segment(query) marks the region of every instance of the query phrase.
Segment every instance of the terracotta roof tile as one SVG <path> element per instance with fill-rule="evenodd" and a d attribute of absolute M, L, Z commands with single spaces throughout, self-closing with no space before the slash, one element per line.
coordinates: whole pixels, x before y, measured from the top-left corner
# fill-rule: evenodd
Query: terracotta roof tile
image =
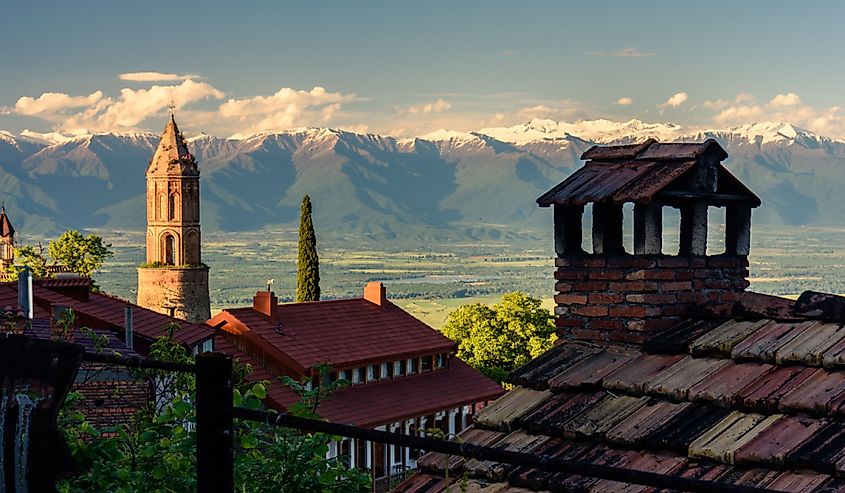
<path fill-rule="evenodd" d="M 517 387 L 495 402 L 485 407 L 475 418 L 475 422 L 483 426 L 506 431 L 510 430 L 512 425 L 516 419 L 530 412 L 552 396 L 551 391 L 537 391 L 521 387 Z"/>
<path fill-rule="evenodd" d="M 395 493 L 442 493 L 452 481 L 422 473 L 418 473 L 413 475 L 405 481 L 401 483 L 392 490 Z"/>
<path fill-rule="evenodd" d="M 447 464 L 449 471 L 453 474 L 460 473 L 463 469 L 465 459 L 460 456 L 447 456 L 441 453 L 429 452 L 420 457 L 417 462 L 418 467 L 423 471 L 441 473 L 445 471 Z M 489 430 L 477 428 L 469 428 L 458 435 L 458 443 L 468 443 L 485 446 L 489 446 L 499 441 L 505 437 L 505 433 Z"/>
<path fill-rule="evenodd" d="M 719 359 L 686 357 L 653 377 L 651 381 L 645 382 L 644 391 L 648 393 L 668 396 L 675 400 L 687 400 L 689 388 L 731 363 L 728 361 Z"/>
<path fill-rule="evenodd" d="M 541 389 L 547 388 L 549 380 L 586 357 L 600 351 L 600 349 L 595 347 L 581 344 L 570 343 L 557 345 L 529 363 L 512 372 L 507 380 L 516 385 L 525 385 Z"/>
<path fill-rule="evenodd" d="M 845 340 L 845 326 L 837 323 L 830 323 L 816 322 L 804 330 L 794 339 L 780 348 L 776 354 L 776 364 L 795 363 L 800 363 L 810 366 L 821 366 L 823 362 L 823 354 L 838 342 Z"/>
<path fill-rule="evenodd" d="M 745 363 L 741 364 L 730 364 L 711 374 L 691 387 L 688 394 L 689 400 L 699 400 L 708 401 L 723 407 L 727 407 L 733 404 L 737 395 L 741 390 L 757 381 L 763 376 L 774 369 L 773 365 L 756 363 Z"/>
<path fill-rule="evenodd" d="M 643 441 L 648 448 L 659 450 L 664 449 L 686 454 L 691 443 L 703 433 L 724 419 L 731 412 L 727 409 L 707 405 L 692 404 L 668 420 L 663 425 L 644 437 Z"/>
<path fill-rule="evenodd" d="M 646 453 L 632 461 L 626 466 L 633 470 L 662 474 L 671 474 L 682 468 L 688 460 L 685 457 L 657 454 Z M 653 491 L 653 488 L 642 486 L 605 480 L 601 480 L 595 484 L 594 490 L 603 492 L 614 493 L 636 493 L 648 491 Z"/>
<path fill-rule="evenodd" d="M 730 357 L 732 351 L 734 346 L 765 325 L 769 323 L 769 320 L 746 321 L 731 320 L 715 328 L 711 331 L 694 340 L 690 345 L 690 352 L 695 355 L 716 355 L 722 357 Z"/>
<path fill-rule="evenodd" d="M 521 424 L 529 430 L 554 436 L 559 434 L 564 424 L 577 415 L 590 408 L 607 395 L 604 390 L 591 393 L 561 393 L 554 396 L 530 412 L 525 414 L 520 420 Z"/>
<path fill-rule="evenodd" d="M 815 322 L 780 323 L 773 321 L 764 326 L 736 345 L 731 352 L 731 357 L 738 360 L 751 359 L 766 362 L 775 362 L 775 356 L 779 348 L 783 346 L 799 335 L 803 330 Z"/>
<path fill-rule="evenodd" d="M 765 409 L 778 410 L 780 398 L 793 389 L 798 387 L 820 369 L 800 367 L 779 367 L 774 370 L 765 374 L 758 380 L 751 383 L 737 394 L 736 399 L 746 407 L 760 410 Z"/>
<path fill-rule="evenodd" d="M 618 368 L 604 379 L 604 388 L 623 390 L 631 392 L 642 392 L 646 384 L 659 374 L 683 359 L 684 355 L 643 355 Z"/>
<path fill-rule="evenodd" d="M 626 364 L 640 354 L 636 351 L 614 348 L 590 355 L 567 368 L 556 376 L 550 379 L 548 385 L 553 390 L 557 390 L 582 386 L 598 386 L 604 377 L 621 366 Z"/>
<path fill-rule="evenodd" d="M 828 424 L 828 421 L 814 419 L 786 416 L 777 421 L 741 446 L 735 451 L 734 458 L 737 463 L 754 463 L 775 466 L 784 464 L 786 456 Z"/>
<path fill-rule="evenodd" d="M 774 415 L 748 414 L 735 411 L 726 417 L 719 423 L 692 442 L 689 447 L 689 453 L 691 457 L 707 458 L 730 464 L 734 464 L 734 452 L 781 418 L 781 415 Z"/>
<path fill-rule="evenodd" d="M 495 448 L 515 452 L 520 452 L 529 453 L 549 440 L 549 437 L 541 435 L 531 435 L 520 430 L 511 433 L 490 446 Z M 470 474 L 475 477 L 480 476 L 495 481 L 500 481 L 504 480 L 509 472 L 516 468 L 515 466 L 489 461 L 480 461 L 476 459 L 472 459 L 465 463 L 464 469 Z"/>
<path fill-rule="evenodd" d="M 561 429 L 564 437 L 578 438 L 595 437 L 600 437 L 627 417 L 648 403 L 648 397 L 635 397 L 624 395 L 607 395 L 593 406 L 564 423 Z"/>
<path fill-rule="evenodd" d="M 652 400 L 612 428 L 605 434 L 608 441 L 631 447 L 639 447 L 646 437 L 653 433 L 667 422 L 687 409 L 692 404 L 688 403 L 675 403 L 659 400 Z"/>
<path fill-rule="evenodd" d="M 837 410 L 842 401 L 838 399 L 845 391 L 845 372 L 838 371 L 834 372 L 819 369 L 798 386 L 793 386 L 791 390 L 783 395 L 779 403 L 780 409 L 786 411 L 801 411 L 822 414 L 830 413 Z"/>

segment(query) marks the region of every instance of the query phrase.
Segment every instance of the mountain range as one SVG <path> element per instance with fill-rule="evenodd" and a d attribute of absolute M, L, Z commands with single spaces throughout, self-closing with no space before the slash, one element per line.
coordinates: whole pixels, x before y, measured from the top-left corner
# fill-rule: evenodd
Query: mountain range
<path fill-rule="evenodd" d="M 755 222 L 769 224 L 845 226 L 845 203 L 840 194 L 845 188 L 845 141 L 824 137 L 785 123 L 758 123 L 718 130 L 692 130 L 673 124 L 595 120 L 570 123 L 536 119 L 521 125 L 481 129 L 475 132 L 439 131 L 416 138 L 403 139 L 324 128 L 303 128 L 226 139 L 202 134 L 189 139 L 189 146 L 201 165 L 202 225 L 208 231 L 250 230 L 295 224 L 302 194 L 311 195 L 317 233 L 419 241 L 431 238 L 468 237 L 494 239 L 551 229 L 551 212 L 537 207 L 534 199 L 582 165 L 579 156 L 594 144 L 630 143 L 653 137 L 661 141 L 699 141 L 712 137 L 719 141 L 731 156 L 724 164 L 762 198 L 764 204 L 755 214 Z M 0 130 L 0 194 L 17 229 L 25 235 L 48 235 L 70 228 L 141 230 L 144 226 L 144 172 L 159 139 L 153 133 L 43 134 L 26 131 L 18 135 Z"/>

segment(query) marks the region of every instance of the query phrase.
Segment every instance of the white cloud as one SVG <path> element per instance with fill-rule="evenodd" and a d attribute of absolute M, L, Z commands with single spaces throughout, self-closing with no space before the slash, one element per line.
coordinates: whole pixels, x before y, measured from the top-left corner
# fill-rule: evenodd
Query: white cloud
<path fill-rule="evenodd" d="M 147 89 L 121 89 L 119 98 L 104 97 L 100 90 L 88 96 L 73 97 L 62 93 L 45 93 L 37 98 L 25 97 L 20 98 L 15 107 L 15 112 L 24 115 L 36 116 L 56 124 L 58 130 L 70 130 L 83 129 L 94 131 L 127 130 L 134 129 L 147 118 L 161 112 L 172 103 L 179 108 L 207 98 L 221 99 L 225 94 L 207 83 L 187 80 L 178 85 L 165 86 L 155 85 Z"/>
<path fill-rule="evenodd" d="M 758 103 L 755 97 L 748 93 L 743 93 L 734 98 L 734 104 L 725 105 L 723 100 L 705 103 L 705 107 L 719 111 L 713 117 L 714 122 L 721 125 L 738 125 L 765 122 L 779 122 L 788 123 L 824 136 L 830 136 L 842 138 L 845 134 L 845 118 L 840 107 L 816 108 L 802 103 L 800 96 L 794 93 L 777 94 L 765 104 Z"/>
<path fill-rule="evenodd" d="M 142 82 L 167 82 L 180 81 L 200 78 L 199 76 L 193 75 L 182 75 L 169 73 L 153 72 L 130 72 L 128 73 L 123 73 L 118 76 L 119 80 Z"/>
<path fill-rule="evenodd" d="M 242 132 L 272 130 L 276 130 L 305 125 L 326 124 L 332 120 L 340 109 L 342 103 L 355 100 L 357 96 L 327 91 L 322 87 L 316 86 L 311 91 L 283 88 L 269 96 L 259 96 L 242 99 L 230 99 L 219 107 L 219 116 L 237 122 L 234 126 Z"/>
<path fill-rule="evenodd" d="M 622 97 L 617 100 L 615 104 L 618 105 L 625 106 L 630 105 L 633 103 L 633 99 L 630 97 Z"/>
<path fill-rule="evenodd" d="M 419 114 L 438 113 L 449 109 L 452 107 L 451 103 L 443 99 L 437 99 L 436 101 L 417 105 L 410 106 L 407 110 L 407 113 L 414 114 Z"/>
<path fill-rule="evenodd" d="M 681 105 L 688 100 L 688 94 L 685 92 L 678 92 L 669 98 L 662 104 L 657 107 L 662 108 L 670 107 L 677 108 Z"/>
<path fill-rule="evenodd" d="M 801 105 L 802 101 L 798 95 L 792 92 L 785 94 L 778 94 L 767 104 L 771 107 L 792 107 L 796 106 Z"/>
<path fill-rule="evenodd" d="M 587 54 L 595 56 L 609 56 L 631 58 L 637 58 L 652 57 L 656 55 L 656 53 L 641 50 L 634 47 L 627 47 L 612 51 L 606 51 L 600 50 L 587 52 Z"/>
<path fill-rule="evenodd" d="M 90 106 L 95 104 L 103 98 L 103 93 L 99 90 L 87 96 L 71 96 L 65 93 L 46 92 L 37 98 L 25 96 L 18 99 L 14 109 L 15 113 L 30 116 L 50 116 L 64 111 L 69 109 Z"/>

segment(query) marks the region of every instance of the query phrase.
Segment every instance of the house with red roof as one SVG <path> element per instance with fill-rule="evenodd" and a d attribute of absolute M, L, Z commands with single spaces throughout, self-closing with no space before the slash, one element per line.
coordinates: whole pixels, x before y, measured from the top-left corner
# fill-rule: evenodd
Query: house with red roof
<path fill-rule="evenodd" d="M 422 434 L 427 429 L 438 428 L 448 435 L 458 434 L 472 423 L 474 414 L 487 403 L 503 393 L 502 387 L 455 357 L 455 343 L 389 301 L 382 282 L 367 283 L 361 298 L 282 304 L 271 291 L 258 291 L 251 307 L 225 309 L 207 323 L 222 330 L 216 342 L 216 350 L 235 355 L 240 350 L 240 361 L 253 365 L 252 379 L 272 381 L 268 391 L 268 404 L 282 411 L 299 400 L 298 395 L 277 382 L 277 377 L 285 375 L 317 385 L 339 380 L 346 380 L 350 385 L 333 393 L 318 406 L 317 413 L 330 421 L 410 434 Z M 355 467 L 370 469 L 380 478 L 416 466 L 417 451 L 375 443 L 347 439 L 331 445 L 331 454 L 347 457 Z M 330 371 L 321 375 L 318 365 L 329 365 Z"/>

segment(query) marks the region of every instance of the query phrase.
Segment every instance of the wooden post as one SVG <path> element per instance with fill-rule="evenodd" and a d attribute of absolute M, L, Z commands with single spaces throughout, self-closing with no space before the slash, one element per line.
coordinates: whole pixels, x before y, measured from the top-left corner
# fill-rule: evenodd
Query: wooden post
<path fill-rule="evenodd" d="M 197 493 L 228 492 L 234 492 L 233 418 L 232 407 L 233 390 L 232 385 L 232 361 L 230 357 L 217 353 L 204 353 L 196 356 L 196 415 L 197 437 Z"/>

